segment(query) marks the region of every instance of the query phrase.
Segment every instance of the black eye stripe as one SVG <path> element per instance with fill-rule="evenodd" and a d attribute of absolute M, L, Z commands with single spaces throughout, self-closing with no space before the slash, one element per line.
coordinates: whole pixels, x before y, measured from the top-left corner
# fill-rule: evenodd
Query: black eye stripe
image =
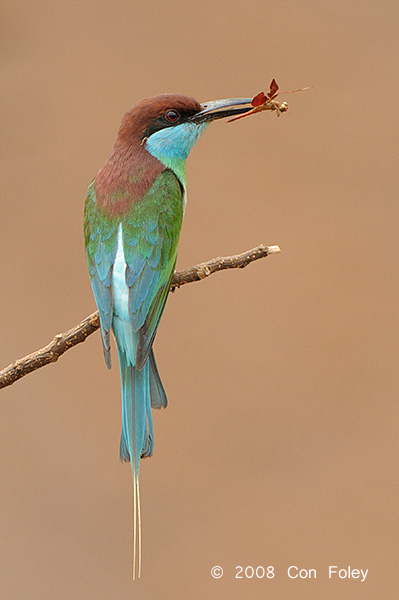
<path fill-rule="evenodd" d="M 162 129 L 186 122 L 188 120 L 198 112 L 195 110 L 177 109 L 173 109 L 165 109 L 165 111 L 151 121 L 145 129 L 142 134 L 141 139 L 147 138 L 154 133 Z M 174 121 L 166 117 L 166 115 L 170 115 L 170 113 L 176 113 L 177 117 Z"/>

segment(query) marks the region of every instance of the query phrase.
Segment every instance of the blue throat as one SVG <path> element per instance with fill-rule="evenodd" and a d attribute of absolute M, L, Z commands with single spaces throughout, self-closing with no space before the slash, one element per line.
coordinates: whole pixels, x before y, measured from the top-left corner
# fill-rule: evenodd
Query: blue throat
<path fill-rule="evenodd" d="M 203 131 L 207 128 L 208 123 L 195 124 L 186 122 L 180 125 L 159 130 L 151 135 L 145 142 L 145 146 L 149 153 L 151 154 L 174 172 L 184 186 L 186 188 L 186 181 L 185 162 L 192 148 L 198 140 Z"/>

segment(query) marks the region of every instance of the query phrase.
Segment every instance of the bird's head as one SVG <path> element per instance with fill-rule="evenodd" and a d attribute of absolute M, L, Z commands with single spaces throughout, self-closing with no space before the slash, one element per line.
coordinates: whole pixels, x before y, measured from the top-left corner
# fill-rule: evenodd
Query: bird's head
<path fill-rule="evenodd" d="M 185 161 L 191 149 L 210 122 L 218 119 L 246 112 L 251 102 L 251 98 L 233 98 L 200 103 L 194 99 L 183 95 L 163 94 L 139 101 L 123 118 L 118 137 L 119 144 L 140 144 L 152 155 L 168 167 L 177 172 L 183 170 Z"/>

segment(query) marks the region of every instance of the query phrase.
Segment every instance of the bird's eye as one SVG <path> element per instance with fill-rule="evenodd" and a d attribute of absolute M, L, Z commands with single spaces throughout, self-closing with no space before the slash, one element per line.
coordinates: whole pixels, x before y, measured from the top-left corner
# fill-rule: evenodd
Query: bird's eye
<path fill-rule="evenodd" d="M 179 114 L 176 111 L 172 110 L 168 110 L 165 114 L 165 118 L 171 123 L 175 123 L 179 118 Z"/>

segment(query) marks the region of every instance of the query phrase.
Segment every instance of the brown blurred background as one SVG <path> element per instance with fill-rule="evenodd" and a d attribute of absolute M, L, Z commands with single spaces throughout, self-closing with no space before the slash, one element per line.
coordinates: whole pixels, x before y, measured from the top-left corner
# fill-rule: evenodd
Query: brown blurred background
<path fill-rule="evenodd" d="M 109 154 L 123 113 L 140 98 L 163 92 L 185 93 L 202 100 L 257 94 L 275 77 L 283 90 L 313 85 L 310 91 L 285 97 L 291 108 L 279 119 L 267 113 L 227 125 L 221 121 L 209 127 L 188 160 L 189 198 L 177 262 L 180 269 L 216 256 L 240 252 L 261 243 L 281 245 L 282 254 L 181 289 L 169 299 L 154 348 L 170 404 L 166 411 L 155 413 L 155 456 L 142 464 L 143 574 L 140 582 L 131 581 L 132 501 L 130 468 L 119 463 L 120 399 L 118 368 L 106 372 L 98 332 L 55 364 L 33 373 L 1 393 L 0 444 L 0 597 L 9 599 L 212 598 L 362 599 L 391 598 L 397 596 L 398 469 L 398 260 L 398 2 L 376 1 L 200 2 L 19 2 L 3 0 L 1 8 L 1 243 L 0 368 L 47 343 L 55 334 L 71 327 L 95 308 L 86 268 L 82 235 L 83 205 L 87 186 Z M 235 565 L 275 566 L 275 580 L 235 580 Z M 328 580 L 328 565 L 369 569 L 366 581 Z M 290 565 L 317 569 L 317 580 L 290 580 L 285 572 Z M 213 565 L 222 565 L 226 575 L 216 582 L 209 573 Z"/>

